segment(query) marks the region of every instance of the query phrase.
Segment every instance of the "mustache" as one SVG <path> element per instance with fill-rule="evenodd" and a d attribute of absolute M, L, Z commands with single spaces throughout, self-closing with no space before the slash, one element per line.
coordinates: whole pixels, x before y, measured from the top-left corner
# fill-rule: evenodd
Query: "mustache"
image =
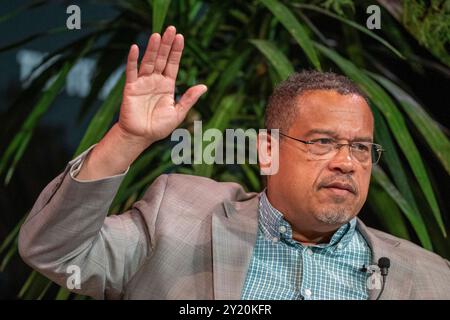
<path fill-rule="evenodd" d="M 340 175 L 338 176 L 331 176 L 323 178 L 318 185 L 318 189 L 335 186 L 336 187 L 346 189 L 351 192 L 355 194 L 355 195 L 359 193 L 357 186 L 353 179 L 348 175 Z"/>

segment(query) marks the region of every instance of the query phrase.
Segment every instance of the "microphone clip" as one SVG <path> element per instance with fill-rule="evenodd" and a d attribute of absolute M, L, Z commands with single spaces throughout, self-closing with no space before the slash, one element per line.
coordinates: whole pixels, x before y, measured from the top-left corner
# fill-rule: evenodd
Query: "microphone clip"
<path fill-rule="evenodd" d="M 372 264 L 374 265 L 367 265 L 369 266 L 363 265 L 363 267 L 359 270 L 362 272 L 370 274 L 376 273 L 380 272 L 380 269 L 378 265 Z"/>

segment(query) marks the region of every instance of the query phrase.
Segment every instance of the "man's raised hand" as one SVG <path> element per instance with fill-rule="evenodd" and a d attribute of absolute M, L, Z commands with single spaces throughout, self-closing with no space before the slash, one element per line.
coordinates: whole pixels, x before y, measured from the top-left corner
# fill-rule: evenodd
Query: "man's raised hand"
<path fill-rule="evenodd" d="M 144 150 L 154 142 L 167 137 L 184 119 L 189 110 L 207 89 L 205 85 L 197 85 L 188 89 L 177 103 L 174 98 L 176 79 L 184 45 L 184 40 L 182 34 L 176 34 L 176 28 L 171 26 L 166 29 L 162 37 L 156 33 L 151 35 L 147 48 L 139 68 L 138 64 L 139 50 L 136 45 L 132 45 L 129 52 L 126 70 L 126 81 L 120 113 L 119 120 L 107 133 L 87 156 L 78 174 L 77 178 L 81 180 L 93 180 L 123 173 Z"/>
<path fill-rule="evenodd" d="M 138 69 L 138 63 L 139 49 L 137 45 L 132 45 L 129 52 L 126 70 L 126 82 L 123 94 L 123 98 L 118 125 L 125 136 L 129 136 L 135 141 L 140 141 L 145 145 L 167 137 L 175 128 L 181 124 L 190 108 L 196 103 L 199 98 L 207 89 L 205 85 L 197 85 L 188 89 L 176 103 L 174 96 L 176 79 L 184 45 L 184 37 L 180 34 L 176 34 L 176 28 L 170 25 L 165 31 L 162 37 L 157 33 L 152 34 L 149 40 L 146 51 Z"/>

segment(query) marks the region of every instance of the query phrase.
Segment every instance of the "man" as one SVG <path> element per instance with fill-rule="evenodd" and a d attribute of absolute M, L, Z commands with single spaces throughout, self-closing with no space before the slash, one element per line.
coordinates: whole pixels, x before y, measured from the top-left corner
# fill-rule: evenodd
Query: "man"
<path fill-rule="evenodd" d="M 269 165 L 271 160 L 262 150 L 264 145 L 272 153 L 279 151 L 279 170 L 267 177 L 267 188 L 259 194 L 246 192 L 238 184 L 217 182 L 207 178 L 176 174 L 162 174 L 151 185 L 141 200 L 123 214 L 106 217 L 110 204 L 129 166 L 151 144 L 168 136 L 184 119 L 188 111 L 206 90 L 204 85 L 193 86 L 176 102 L 174 98 L 175 82 L 183 47 L 183 38 L 172 26 L 162 35 L 152 34 L 141 64 L 138 69 L 138 48 L 135 44 L 130 49 L 126 70 L 126 80 L 119 120 L 100 142 L 69 163 L 64 172 L 44 189 L 20 231 L 19 252 L 26 263 L 65 288 L 73 270 L 79 270 L 80 282 L 76 281 L 73 291 L 100 299 L 375 299 L 423 299 L 450 298 L 450 271 L 448 261 L 411 243 L 367 227 L 356 217 L 366 200 L 372 166 L 379 158 L 382 147 L 373 143 L 374 120 L 364 95 L 347 78 L 330 73 L 306 72 L 295 74 L 276 88 L 265 111 L 267 129 L 280 129 L 279 139 L 269 136 L 266 144 L 259 137 L 258 144 L 261 167 Z"/>

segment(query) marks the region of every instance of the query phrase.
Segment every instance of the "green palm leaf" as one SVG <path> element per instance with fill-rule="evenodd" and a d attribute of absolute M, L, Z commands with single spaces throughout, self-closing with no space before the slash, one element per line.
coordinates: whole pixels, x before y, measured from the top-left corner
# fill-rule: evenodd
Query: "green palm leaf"
<path fill-rule="evenodd" d="M 418 218 L 421 216 L 415 214 L 414 210 L 407 201 L 398 190 L 390 181 L 388 177 L 385 173 L 380 167 L 375 165 L 372 171 L 372 176 L 376 182 L 380 184 L 386 192 L 391 198 L 399 207 L 414 227 L 417 234 L 420 240 L 424 245 L 425 248 L 432 249 L 431 240 L 422 219 Z"/>
<path fill-rule="evenodd" d="M 290 76 L 294 72 L 294 68 L 287 58 L 281 51 L 277 49 L 276 45 L 272 42 L 264 40 L 258 40 L 254 39 L 249 41 L 253 44 L 262 52 L 278 73 L 281 79 L 284 80 Z"/>
<path fill-rule="evenodd" d="M 0 160 L 0 175 L 4 172 L 9 164 L 9 167 L 4 181 L 5 185 L 9 183 L 19 160 L 22 156 L 31 138 L 35 127 L 40 119 L 44 115 L 55 99 L 65 83 L 67 75 L 75 62 L 66 62 L 63 67 L 59 72 L 55 80 L 46 91 L 45 90 L 41 98 L 25 121 L 25 122 L 10 144 Z"/>
<path fill-rule="evenodd" d="M 88 128 L 75 153 L 75 157 L 80 154 L 90 146 L 96 143 L 101 139 L 108 129 L 112 121 L 115 114 L 119 109 L 120 104 L 123 90 L 125 82 L 125 73 L 123 73 L 111 91 L 108 97 L 104 102 L 95 115 L 91 121 Z"/>
<path fill-rule="evenodd" d="M 414 124 L 428 144 L 449 175 L 450 173 L 450 141 L 441 130 L 437 122 L 433 119 L 429 115 L 420 104 L 405 91 L 400 88 L 396 84 L 384 77 L 373 73 L 368 73 L 376 80 L 395 98 Z"/>
<path fill-rule="evenodd" d="M 170 6 L 171 0 L 152 0 L 153 4 L 152 6 L 153 10 L 153 17 L 152 21 L 153 25 L 152 28 L 153 32 L 155 32 L 160 33 L 166 17 L 169 6 Z"/>
<path fill-rule="evenodd" d="M 382 44 L 394 53 L 400 58 L 405 59 L 404 55 L 387 41 L 377 35 L 366 27 L 359 24 L 351 20 L 339 15 L 333 13 L 327 10 L 321 8 L 314 5 L 306 4 L 295 4 L 294 6 L 299 8 L 304 9 L 315 11 L 331 17 L 340 21 L 371 37 Z"/>
<path fill-rule="evenodd" d="M 309 60 L 316 69 L 321 70 L 320 62 L 317 55 L 313 45 L 308 35 L 304 26 L 299 22 L 291 11 L 283 4 L 276 0 L 260 0 L 274 15 L 283 25 L 287 30 L 294 38 L 302 49 L 303 49 Z"/>

